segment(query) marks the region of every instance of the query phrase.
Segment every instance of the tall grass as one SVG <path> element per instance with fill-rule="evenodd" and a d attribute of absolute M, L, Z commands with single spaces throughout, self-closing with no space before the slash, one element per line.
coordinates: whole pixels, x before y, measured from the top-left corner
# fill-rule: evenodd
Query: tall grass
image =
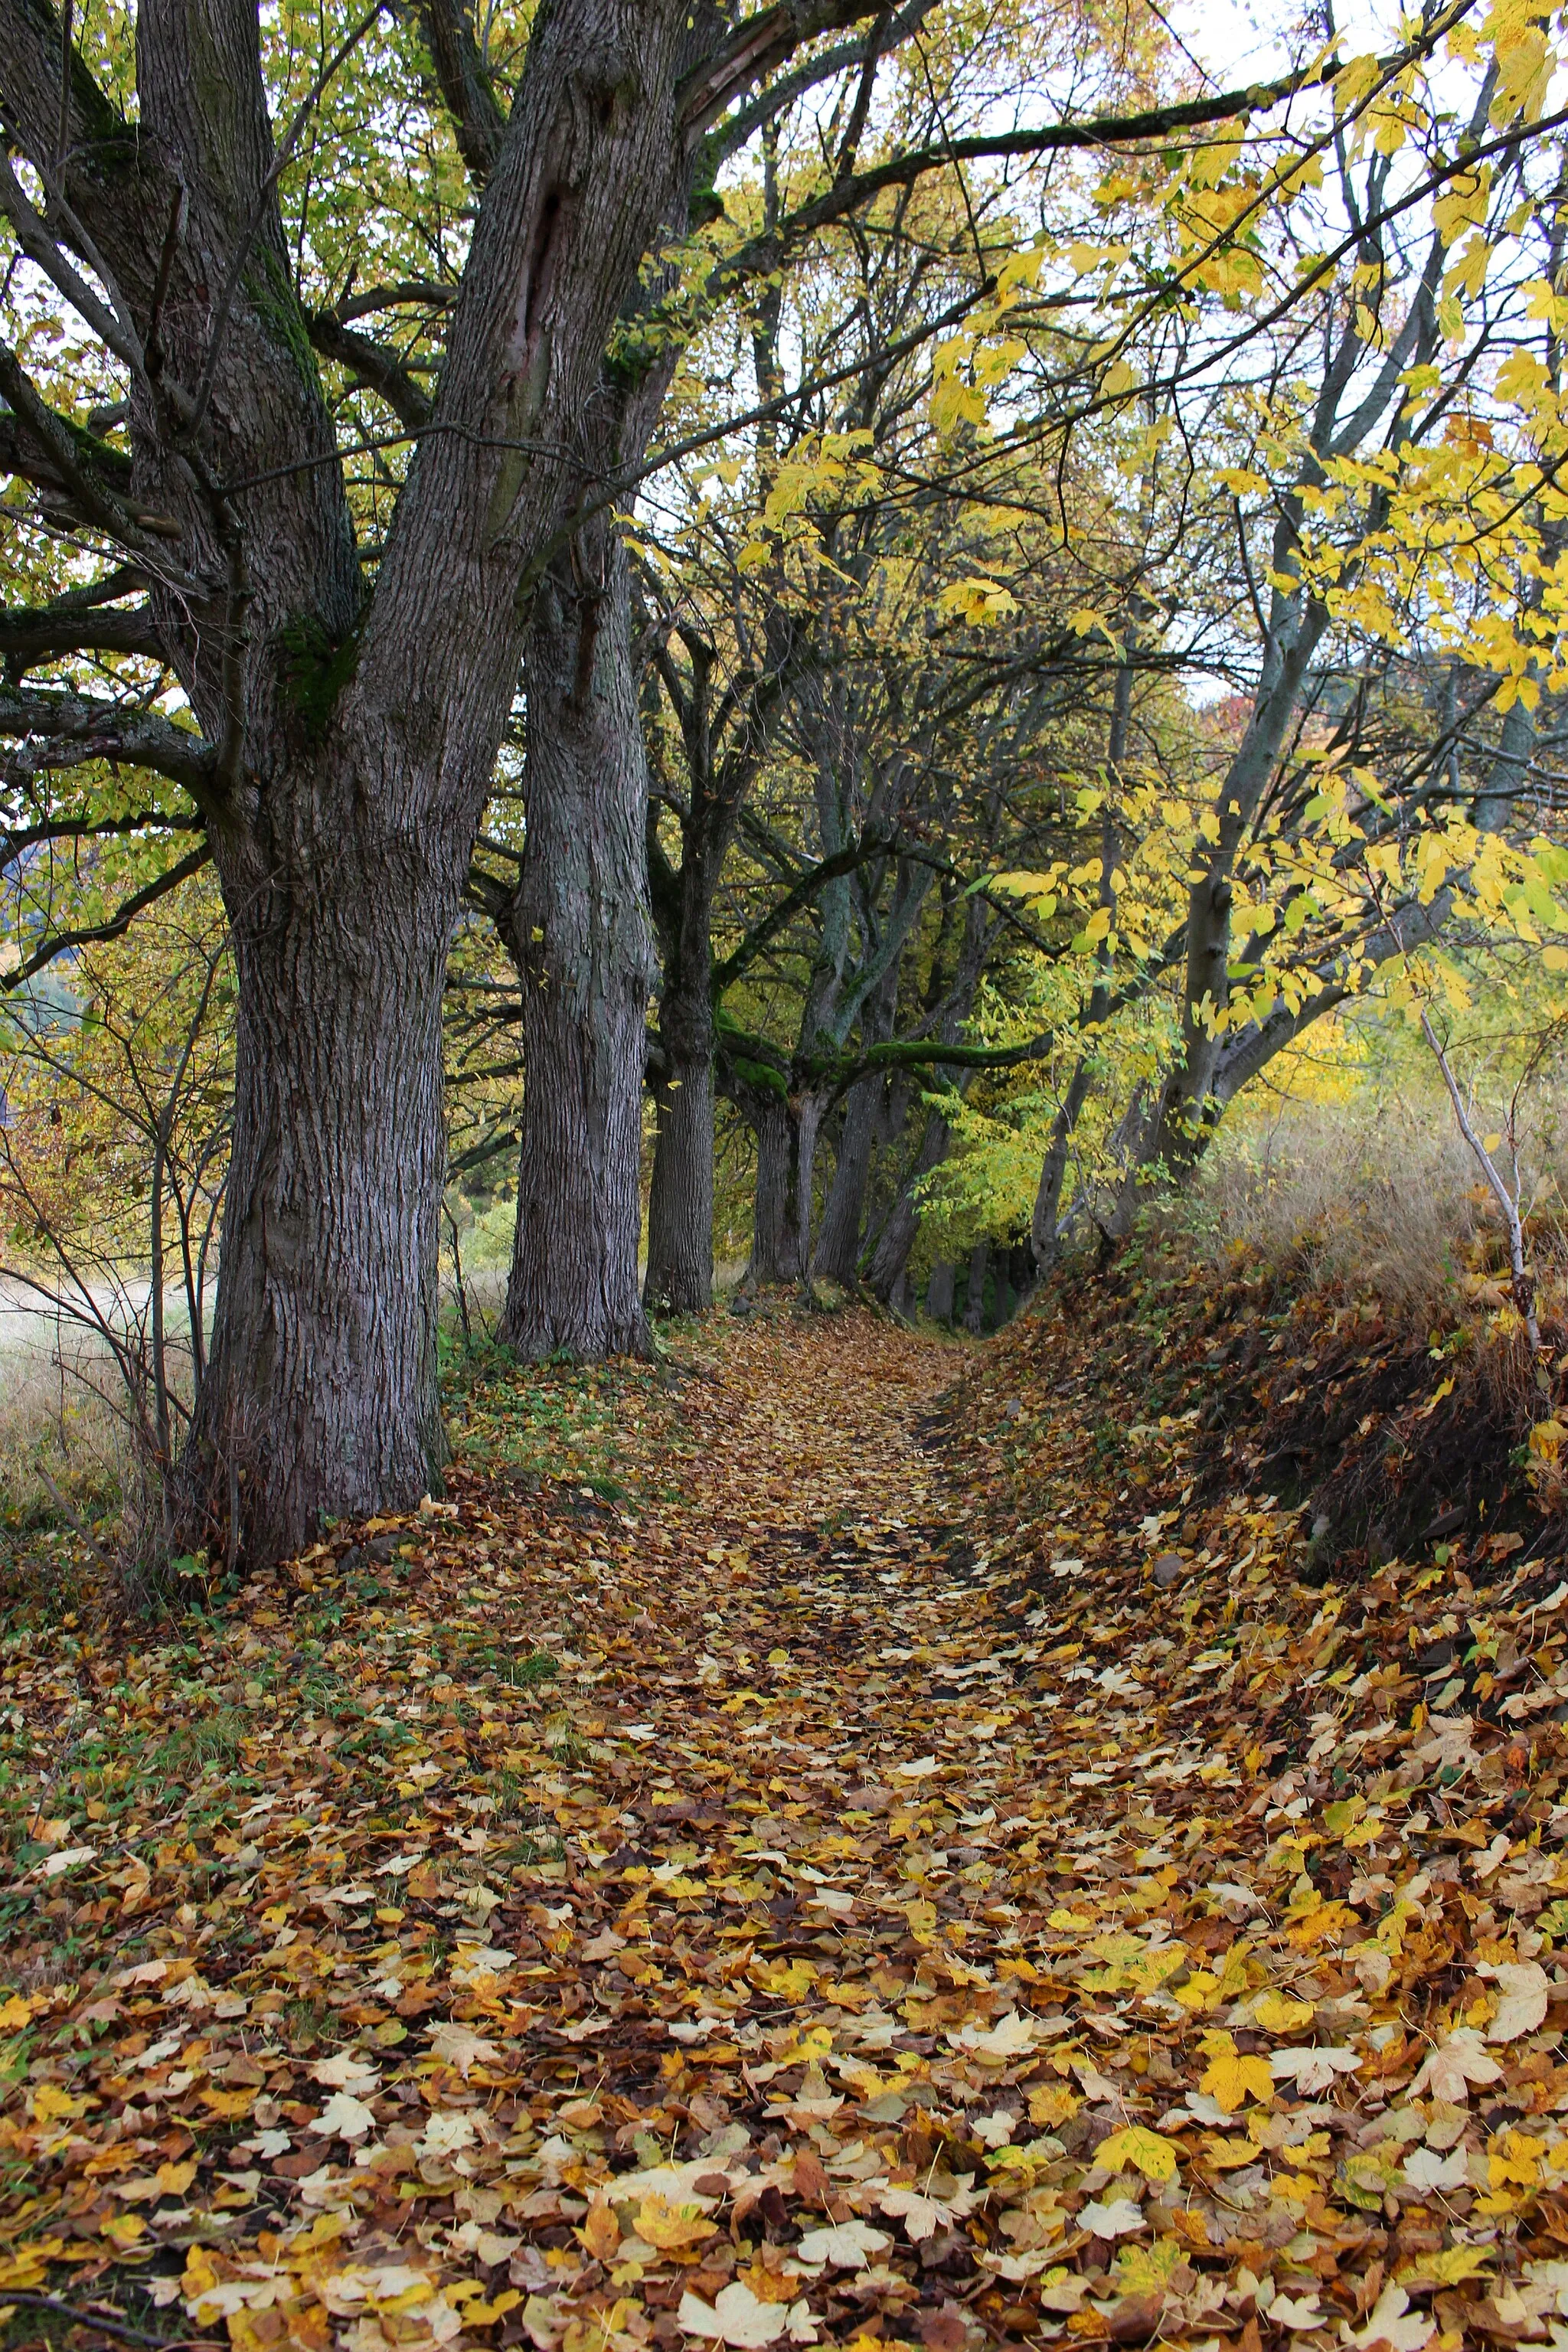
<path fill-rule="evenodd" d="M 1369 1092 L 1342 1104 L 1289 1104 L 1246 1116 L 1223 1130 L 1205 1162 L 1192 1201 L 1177 1213 L 1195 1250 L 1216 1260 L 1237 1251 L 1265 1264 L 1291 1266 L 1304 1286 L 1377 1295 L 1389 1313 L 1402 1320 L 1435 1319 L 1468 1294 L 1498 1265 L 1502 1226 L 1445 1100 L 1435 1089 Z M 1568 1153 L 1547 1105 L 1521 1118 L 1520 1157 L 1528 1227 L 1543 1289 L 1560 1288 Z"/>

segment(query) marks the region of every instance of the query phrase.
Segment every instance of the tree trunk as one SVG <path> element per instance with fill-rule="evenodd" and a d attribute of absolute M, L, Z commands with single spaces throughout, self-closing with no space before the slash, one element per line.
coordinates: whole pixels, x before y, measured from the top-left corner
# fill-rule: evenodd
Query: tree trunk
<path fill-rule="evenodd" d="M 882 1080 L 878 1076 L 858 1079 L 847 1093 L 834 1176 L 813 1261 L 813 1272 L 852 1287 L 858 1279 L 861 1226 Z"/>
<path fill-rule="evenodd" d="M 794 1261 L 797 1277 L 806 1277 L 811 1264 L 816 1152 L 823 1110 L 822 1097 L 810 1089 L 802 1094 L 791 1109 L 795 1136 L 795 1223 Z"/>
<path fill-rule="evenodd" d="M 560 1352 L 584 1360 L 648 1350 L 637 1278 L 641 1099 L 652 958 L 644 877 L 647 780 L 633 689 L 626 560 L 617 531 L 606 522 L 554 565 L 535 601 L 522 661 L 527 710 L 524 863 L 510 916 L 511 950 L 521 977 L 525 1071 L 517 1223 L 500 1339 L 528 1361 Z"/>
<path fill-rule="evenodd" d="M 799 1224 L 795 1207 L 796 1129 L 788 1103 L 772 1095 L 763 1097 L 755 1122 L 758 1156 L 752 1250 L 747 1279 L 752 1286 L 797 1280 L 803 1268 L 798 1252 Z"/>
<path fill-rule="evenodd" d="M 950 1324 L 952 1318 L 955 1285 L 955 1269 L 952 1261 L 939 1260 L 932 1265 L 928 1281 L 926 1311 L 932 1320 Z"/>
<path fill-rule="evenodd" d="M 929 1115 L 914 1166 L 893 1203 L 869 1256 L 865 1279 L 875 1296 L 885 1304 L 889 1302 L 906 1267 L 919 1231 L 919 1212 L 915 1194 L 920 1180 L 936 1167 L 945 1155 L 949 1139 L 948 1122 L 934 1111 Z"/>
<path fill-rule="evenodd" d="M 440 1007 L 450 915 L 444 897 L 384 858 L 379 877 L 364 882 L 362 919 L 351 929 L 338 903 L 258 896 L 236 906 L 237 1094 L 222 1266 L 209 1365 L 184 1468 L 188 1541 L 214 1540 L 237 1502 L 245 1556 L 253 1562 L 298 1550 L 329 1517 L 363 1516 L 395 1500 L 405 1508 L 435 1485 L 443 1454 L 436 1400 L 437 1220 L 445 1165 Z M 354 871 L 374 877 L 373 854 L 362 848 Z"/>
<path fill-rule="evenodd" d="M 671 1053 L 671 1072 L 658 1091 L 658 1130 L 650 1189 L 647 1261 L 643 1296 L 647 1311 L 672 1314 L 704 1312 L 711 1304 L 713 1261 L 714 1152 L 714 1075 L 710 1029 L 707 1053 Z M 668 1042 L 672 1024 L 661 1021 L 661 1035 Z M 676 1034 L 687 1034 L 684 1024 Z"/>
<path fill-rule="evenodd" d="M 984 1239 L 973 1245 L 970 1254 L 963 1328 L 973 1335 L 981 1335 L 984 1327 L 984 1287 L 989 1260 L 989 1245 Z"/>
<path fill-rule="evenodd" d="M 1052 1138 L 1045 1156 L 1032 1215 L 1030 1244 L 1036 1271 L 1042 1274 L 1055 1265 L 1060 1250 L 1059 1212 L 1072 1137 L 1089 1089 L 1089 1057 L 1080 1055 L 1053 1126 Z"/>

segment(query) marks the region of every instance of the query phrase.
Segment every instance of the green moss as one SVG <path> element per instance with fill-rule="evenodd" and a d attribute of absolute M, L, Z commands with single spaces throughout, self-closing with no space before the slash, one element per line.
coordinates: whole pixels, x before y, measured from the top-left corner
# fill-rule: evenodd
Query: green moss
<path fill-rule="evenodd" d="M 301 720 L 310 740 L 318 741 L 324 736 L 339 698 L 355 672 L 360 646 L 359 632 L 355 628 L 340 643 L 335 643 L 317 615 L 306 614 L 285 625 L 279 636 L 283 654 L 282 678 L 286 698 Z"/>

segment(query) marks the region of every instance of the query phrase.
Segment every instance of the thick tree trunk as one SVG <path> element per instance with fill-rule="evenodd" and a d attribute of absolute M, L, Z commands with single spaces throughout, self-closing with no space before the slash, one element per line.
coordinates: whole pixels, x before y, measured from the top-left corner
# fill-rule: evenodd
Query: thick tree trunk
<path fill-rule="evenodd" d="M 789 1106 L 782 1098 L 764 1097 L 756 1119 L 757 1165 L 752 1250 L 747 1279 L 752 1286 L 797 1280 L 802 1271 L 795 1196 L 797 1132 Z"/>
<path fill-rule="evenodd" d="M 867 1076 L 858 1081 L 847 1092 L 834 1176 L 813 1261 L 813 1272 L 852 1287 L 858 1278 L 861 1227 L 882 1081 L 879 1076 Z"/>
<path fill-rule="evenodd" d="M 973 1244 L 970 1254 L 963 1328 L 973 1335 L 979 1335 L 984 1328 L 984 1288 L 989 1259 L 989 1245 L 984 1240 Z"/>
<path fill-rule="evenodd" d="M 324 1517 L 358 1517 L 393 1502 L 405 1508 L 436 1483 L 442 1452 L 436 1401 L 437 1217 L 445 1165 L 440 1011 L 449 918 L 441 894 L 383 865 L 379 884 L 366 880 L 360 921 L 350 926 L 341 908 L 259 897 L 235 908 L 237 1082 L 222 1267 L 210 1360 L 184 1467 L 188 1541 L 217 1540 L 236 1507 L 247 1559 L 283 1556 L 314 1538 Z M 355 871 L 374 876 L 373 858 L 362 852 Z"/>
<path fill-rule="evenodd" d="M 816 1153 L 824 1106 L 820 1095 L 808 1091 L 798 1097 L 792 1113 L 795 1130 L 795 1223 L 794 1260 L 798 1275 L 805 1276 L 811 1265 Z"/>
<path fill-rule="evenodd" d="M 940 1260 L 932 1264 L 928 1282 L 926 1303 L 926 1313 L 934 1320 L 951 1324 L 953 1310 L 955 1286 L 955 1268 L 952 1261 Z"/>
<path fill-rule="evenodd" d="M 607 525 L 555 564 L 536 599 L 523 654 L 527 710 L 524 864 L 510 913 L 510 946 L 521 977 L 525 1066 L 517 1224 L 509 1286 L 499 1338 L 526 1360 L 561 1352 L 582 1360 L 647 1351 L 648 1341 L 637 1282 L 641 1100 L 652 956 L 644 884 L 647 781 L 633 693 L 625 557 L 617 533 Z"/>
<path fill-rule="evenodd" d="M 714 1073 L 710 1030 L 707 1053 L 671 1055 L 671 1073 L 658 1091 L 658 1129 L 649 1199 L 647 1262 L 643 1304 L 649 1312 L 676 1314 L 703 1312 L 711 1305 L 713 1261 L 714 1154 Z M 660 1026 L 668 1044 L 672 1024 Z"/>

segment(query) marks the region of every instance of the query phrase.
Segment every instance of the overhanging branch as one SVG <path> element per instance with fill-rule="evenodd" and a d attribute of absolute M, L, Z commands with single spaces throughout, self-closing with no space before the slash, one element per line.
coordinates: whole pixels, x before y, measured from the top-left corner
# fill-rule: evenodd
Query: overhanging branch
<path fill-rule="evenodd" d="M 122 903 L 113 915 L 100 923 L 48 934 L 10 971 L 0 974 L 0 987 L 14 992 L 51 961 L 85 946 L 108 942 L 122 936 L 145 909 L 171 893 L 209 863 L 211 850 L 205 843 Z"/>

